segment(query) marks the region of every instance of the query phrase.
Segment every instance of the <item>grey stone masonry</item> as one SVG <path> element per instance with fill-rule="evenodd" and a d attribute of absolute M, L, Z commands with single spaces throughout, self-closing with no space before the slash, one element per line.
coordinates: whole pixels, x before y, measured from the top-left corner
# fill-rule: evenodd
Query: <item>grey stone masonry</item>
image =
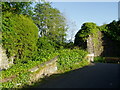
<path fill-rule="evenodd" d="M 46 62 L 35 67 L 32 67 L 34 68 L 27 70 L 30 72 L 36 72 L 33 74 L 31 74 L 30 78 L 31 76 L 31 79 L 32 82 L 39 80 L 37 79 L 42 78 L 45 76 L 48 76 L 57 72 L 57 55 L 56 57 L 47 62 Z"/>
<path fill-rule="evenodd" d="M 2 44 L 0 44 L 0 70 L 4 69 L 8 69 L 13 63 L 13 57 L 8 58 L 6 54 L 6 50 L 2 47 Z"/>

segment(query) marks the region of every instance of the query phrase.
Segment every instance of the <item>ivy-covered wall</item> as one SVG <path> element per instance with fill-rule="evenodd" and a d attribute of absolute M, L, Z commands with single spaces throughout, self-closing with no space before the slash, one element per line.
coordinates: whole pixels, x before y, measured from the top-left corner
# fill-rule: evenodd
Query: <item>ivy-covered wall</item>
<path fill-rule="evenodd" d="M 90 35 L 87 40 L 87 48 L 86 48 L 89 53 L 94 53 L 95 56 L 110 57 L 120 57 L 120 42 L 112 39 L 107 35 L 103 32 L 99 31 L 97 35 L 99 36 L 97 37 L 93 37 L 95 36 Z"/>
<path fill-rule="evenodd" d="M 89 35 L 89 36 L 87 40 L 87 50 L 90 54 L 94 53 L 95 56 L 100 56 L 103 51 L 102 41 L 103 43 L 102 39 L 103 35 L 99 30 L 96 34 L 97 37 L 94 36 L 96 35 Z"/>
<path fill-rule="evenodd" d="M 91 22 L 85 23 L 83 24 L 81 28 L 76 35 L 75 38 L 74 44 L 77 46 L 78 46 L 86 50 L 91 54 L 93 53 L 96 56 L 111 57 L 120 57 L 120 21 L 115 21 L 115 20 L 109 24 L 105 24 L 101 26 L 97 26 L 96 24 Z"/>
<path fill-rule="evenodd" d="M 74 43 L 75 45 L 87 50 L 90 54 L 94 53 L 95 57 L 96 56 L 102 55 L 101 54 L 103 50 L 102 43 L 102 34 L 99 30 L 99 28 L 95 23 L 89 22 L 88 23 L 84 23 L 81 28 L 78 32 L 75 37 L 75 42 Z"/>

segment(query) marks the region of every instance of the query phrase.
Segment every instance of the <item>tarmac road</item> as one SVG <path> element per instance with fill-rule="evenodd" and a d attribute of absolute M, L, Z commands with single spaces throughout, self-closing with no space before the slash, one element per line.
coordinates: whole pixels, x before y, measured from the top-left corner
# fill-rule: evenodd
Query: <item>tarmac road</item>
<path fill-rule="evenodd" d="M 37 86 L 37 88 L 120 88 L 120 64 L 116 64 L 100 63 L 95 63 L 95 64 L 87 66 L 88 67 L 81 68 L 70 72 L 66 74 L 61 75 L 54 79 L 49 80 L 44 83 Z"/>

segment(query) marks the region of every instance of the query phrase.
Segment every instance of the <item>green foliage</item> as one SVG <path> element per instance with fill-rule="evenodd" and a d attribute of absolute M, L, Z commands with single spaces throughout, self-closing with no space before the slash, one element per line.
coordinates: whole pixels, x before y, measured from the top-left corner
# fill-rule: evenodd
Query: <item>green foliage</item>
<path fill-rule="evenodd" d="M 118 21 L 113 20 L 111 23 L 107 24 L 105 24 L 99 27 L 100 31 L 104 32 L 107 36 L 114 40 L 120 41 L 120 20 Z"/>
<path fill-rule="evenodd" d="M 7 12 L 3 15 L 2 24 L 2 37 L 3 45 L 7 52 L 8 57 L 13 56 L 15 56 L 17 61 L 17 59 L 20 59 L 23 61 L 26 61 L 31 59 L 32 56 L 37 49 L 36 42 L 37 44 L 38 34 L 38 29 L 31 19 L 27 17 L 22 15 L 18 15 Z"/>
<path fill-rule="evenodd" d="M 99 56 L 94 58 L 94 62 L 106 63 L 104 62 L 106 62 L 104 57 L 101 57 Z"/>
<path fill-rule="evenodd" d="M 2 42 L 2 32 L 0 30 L 0 45 Z"/>
<path fill-rule="evenodd" d="M 36 55 L 35 54 L 33 60 L 39 61 L 40 60 L 45 61 L 43 60 L 48 60 L 55 57 L 56 55 L 57 57 L 56 49 L 55 48 L 56 44 L 57 43 L 53 42 L 46 37 L 39 37 L 38 41 L 37 42 L 37 47 L 38 47 Z"/>
<path fill-rule="evenodd" d="M 61 13 L 60 12 L 60 11 L 54 8 L 49 4 L 51 3 L 45 2 L 44 3 L 40 3 L 36 4 L 35 8 L 34 9 L 34 13 L 35 11 L 33 18 L 34 21 L 37 26 L 38 26 L 41 38 L 43 36 L 47 36 L 48 38 L 54 42 L 61 43 L 65 40 L 64 36 L 66 35 L 65 32 L 67 30 L 66 25 L 65 19 Z"/>
<path fill-rule="evenodd" d="M 64 47 L 67 48 L 74 48 L 74 43 L 72 42 L 68 42 L 70 43 L 64 43 Z"/>
<path fill-rule="evenodd" d="M 84 23 L 81 28 L 77 33 L 75 36 L 75 38 L 74 45 L 79 46 L 83 48 L 84 48 L 88 47 L 86 46 L 87 44 L 86 45 L 88 37 L 91 36 L 93 40 L 95 49 L 96 47 L 99 43 L 98 39 L 99 33 L 98 32 L 100 31 L 106 35 L 110 38 L 114 40 L 120 41 L 120 20 L 118 21 L 114 21 L 116 20 L 113 21 L 109 24 L 105 24 L 101 26 L 98 26 L 94 23 Z"/>
<path fill-rule="evenodd" d="M 34 9 L 34 13 L 33 17 L 34 23 L 29 17 L 28 19 L 27 15 L 33 15 L 29 13 L 31 12 L 30 6 L 31 2 L 2 2 L 3 11 L 2 24 L 2 34 L 0 33 L 2 36 L 3 46 L 6 50 L 8 57 L 14 56 L 15 58 L 14 65 L 8 69 L 2 71 L 2 79 L 4 79 L 8 78 L 12 76 L 17 76 L 10 81 L 2 83 L 3 88 L 16 88 L 21 87 L 25 85 L 29 85 L 31 81 L 30 80 L 30 74 L 32 74 L 32 73 L 28 71 L 28 70 L 45 62 L 59 55 L 58 62 L 58 67 L 59 71 L 65 72 L 90 64 L 83 58 L 86 56 L 87 52 L 82 50 L 76 49 L 70 50 L 72 49 L 64 49 L 64 45 L 66 47 L 68 48 L 73 47 L 73 43 L 66 44 L 66 46 L 63 43 L 65 39 L 64 36 L 66 35 L 65 32 L 67 30 L 66 26 L 65 19 L 58 9 L 54 9 L 56 8 L 51 7 L 50 3 L 42 3 L 36 4 L 35 8 Z M 41 38 L 40 36 L 38 39 L 38 29 L 39 29 Z M 23 14 L 28 14 L 26 15 L 21 15 Z"/>
<path fill-rule="evenodd" d="M 17 76 L 15 78 L 8 82 L 2 83 L 2 86 L 5 88 L 17 88 L 26 84 L 29 84 L 30 78 L 29 74 L 30 76 L 30 72 L 28 72 L 28 70 L 37 65 L 40 64 L 40 60 L 39 62 L 29 61 L 27 62 L 29 63 L 23 64 L 18 63 L 20 64 L 16 64 L 10 68 L 4 71 L 2 71 L 2 77 L 3 79 L 13 76 Z M 20 86 L 17 86 L 17 84 L 20 84 Z"/>
<path fill-rule="evenodd" d="M 84 59 L 85 55 L 86 57 L 87 52 L 83 50 L 76 49 L 70 50 L 72 49 L 62 49 L 64 50 L 60 50 L 59 53 L 58 64 L 58 68 L 60 72 L 64 72 L 72 70 L 80 67 L 88 64 L 87 60 Z"/>
<path fill-rule="evenodd" d="M 51 52 L 55 50 L 54 48 L 56 45 L 56 43 L 51 41 L 48 37 L 40 37 L 38 40 L 37 46 L 38 44 L 38 49 L 50 50 Z"/>
<path fill-rule="evenodd" d="M 107 27 L 106 28 L 107 24 L 103 24 L 105 25 L 99 26 L 99 30 L 102 31 L 107 32 L 108 28 Z"/>
<path fill-rule="evenodd" d="M 30 81 L 31 83 L 30 79 L 30 75 L 31 73 L 27 71 L 30 69 L 43 63 L 47 61 L 52 59 L 53 58 L 59 54 L 56 52 L 53 53 L 52 50 L 50 54 L 50 50 L 48 53 L 47 50 L 44 48 L 39 50 L 43 51 L 41 52 L 37 51 L 40 52 L 35 56 L 33 57 L 35 58 L 31 58 L 34 60 L 29 60 L 28 63 L 23 64 L 21 63 L 16 64 L 14 65 L 10 68 L 4 71 L 2 71 L 2 79 L 8 78 L 15 75 L 17 77 L 12 80 L 8 82 L 2 83 L 2 86 L 5 88 L 14 88 L 23 87 L 25 85 L 29 85 L 31 84 Z M 19 84 L 21 85 L 18 85 Z"/>
<path fill-rule="evenodd" d="M 4 12 L 8 11 L 13 13 L 20 14 L 32 15 L 33 14 L 32 11 L 32 7 L 30 5 L 33 3 L 31 2 L 13 2 L 9 1 L 7 2 L 2 2 L 2 12 Z"/>
<path fill-rule="evenodd" d="M 39 60 L 29 61 L 28 62 L 28 63 L 23 64 L 21 63 L 13 65 L 12 67 L 4 71 L 2 71 L 2 79 L 4 79 L 12 76 L 16 76 L 15 78 L 8 82 L 2 83 L 2 86 L 5 88 L 19 88 L 24 86 L 25 85 L 30 85 L 30 74 L 31 74 L 33 73 L 27 71 L 32 68 L 45 62 L 46 61 L 48 61 L 47 57 L 43 56 L 42 55 L 41 59 L 39 58 Z M 61 51 L 60 49 L 58 53 L 56 50 L 56 53 L 53 53 L 48 56 L 52 56 L 51 57 L 49 60 L 55 57 L 55 55 L 59 55 L 57 63 L 59 72 L 61 73 L 70 71 L 71 70 L 72 70 L 85 66 L 89 64 L 84 58 L 86 56 L 87 52 L 82 50 L 76 49 L 70 50 L 72 49 L 61 49 Z M 49 55 L 48 54 L 47 51 L 45 54 Z M 42 57 L 44 57 L 44 60 L 41 60 L 43 59 Z"/>
<path fill-rule="evenodd" d="M 86 47 L 87 43 L 86 45 L 87 41 L 87 40 L 89 36 L 93 37 L 93 41 L 96 47 L 97 43 L 98 45 L 98 39 L 97 41 L 99 28 L 95 23 L 90 23 L 92 22 L 88 23 L 84 23 L 81 28 L 77 33 L 75 36 L 75 38 L 74 45 L 79 46 L 85 49 L 86 49 L 87 45 Z"/>
<path fill-rule="evenodd" d="M 22 87 L 26 85 L 30 85 L 31 84 L 30 75 L 33 74 L 35 74 L 28 71 L 28 70 L 45 62 L 45 61 L 49 61 L 48 60 L 47 58 L 44 58 L 44 60 L 40 60 L 43 59 L 42 57 L 38 62 L 37 60 L 31 61 L 27 61 L 29 62 L 24 64 L 20 63 L 14 65 L 10 68 L 6 70 L 1 72 L 2 74 L 2 79 L 8 78 L 12 76 L 17 76 L 11 80 L 7 82 L 2 83 L 2 87 L 7 88 L 18 88 Z M 56 55 L 54 54 L 50 55 L 52 56 L 50 59 L 49 60 L 53 58 L 54 57 L 51 55 Z M 19 84 L 21 85 L 18 85 Z"/>
<path fill-rule="evenodd" d="M 77 36 L 80 37 L 85 41 L 88 37 L 88 36 L 92 34 L 96 34 L 97 30 L 97 27 L 95 23 L 84 23 L 80 30 L 76 36 L 77 38 Z"/>
<path fill-rule="evenodd" d="M 110 24 L 106 25 L 107 30 L 106 31 L 105 33 L 109 34 L 108 35 L 109 37 L 110 35 L 111 39 L 120 41 L 120 20 L 118 21 L 113 20 Z"/>

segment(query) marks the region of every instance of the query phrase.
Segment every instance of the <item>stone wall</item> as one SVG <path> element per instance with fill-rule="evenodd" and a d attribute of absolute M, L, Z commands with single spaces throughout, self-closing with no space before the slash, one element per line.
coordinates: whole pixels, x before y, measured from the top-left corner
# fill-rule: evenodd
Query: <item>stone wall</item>
<path fill-rule="evenodd" d="M 103 41 L 102 40 L 103 34 L 99 31 L 98 30 L 97 37 L 94 35 L 89 35 L 89 36 L 87 40 L 87 50 L 89 53 L 90 54 L 94 54 L 94 56 L 100 56 L 103 51 L 103 47 L 102 43 Z"/>
<path fill-rule="evenodd" d="M 45 77 L 46 76 L 53 75 L 51 74 L 57 73 L 57 57 L 58 59 L 57 55 L 55 58 L 51 59 L 51 60 L 39 65 L 32 68 L 27 71 L 32 73 L 27 77 L 31 77 L 30 78 L 29 84 L 30 84 L 37 81 L 41 78 Z M 13 76 L 5 78 L 1 80 L 0 81 L 1 83 L 10 81 L 18 76 L 14 75 Z M 20 84 L 22 83 L 17 83 Z"/>
<path fill-rule="evenodd" d="M 30 75 L 31 80 L 30 78 L 30 81 L 34 82 L 41 78 L 46 77 L 44 76 L 48 76 L 56 72 L 57 72 L 57 57 L 53 58 L 53 59 L 49 61 L 39 65 L 29 70 L 30 72 L 34 72 Z"/>
<path fill-rule="evenodd" d="M 98 34 L 97 38 L 96 36 L 95 38 L 94 35 L 89 35 L 88 39 L 87 40 L 87 50 L 89 53 L 90 54 L 94 54 L 95 58 L 96 56 L 109 57 L 120 57 L 120 42 L 118 41 L 113 40 L 108 36 L 104 33 L 99 31 Z"/>
<path fill-rule="evenodd" d="M 101 55 L 101 56 L 106 57 L 120 57 L 120 41 L 112 40 L 111 37 L 107 36 L 109 35 L 104 34 L 102 39 L 103 43 L 102 46 L 103 44 L 104 49 Z"/>
<path fill-rule="evenodd" d="M 13 63 L 13 57 L 8 58 L 6 54 L 6 50 L 2 47 L 2 44 L 0 44 L 0 70 L 4 69 L 8 69 Z"/>

